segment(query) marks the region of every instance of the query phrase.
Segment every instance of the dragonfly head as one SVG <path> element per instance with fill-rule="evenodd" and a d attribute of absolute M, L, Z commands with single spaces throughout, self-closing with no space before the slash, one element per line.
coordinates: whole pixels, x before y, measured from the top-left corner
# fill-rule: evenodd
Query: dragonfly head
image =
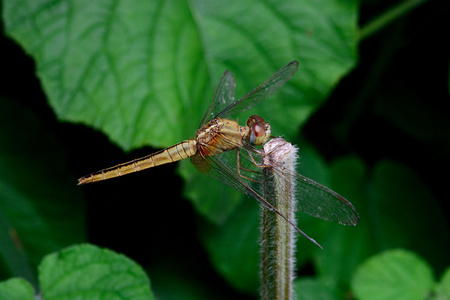
<path fill-rule="evenodd" d="M 249 127 L 249 131 L 248 140 L 252 145 L 261 145 L 265 143 L 270 137 L 271 133 L 271 128 L 269 123 L 266 123 L 262 117 L 255 115 L 252 116 L 247 119 L 247 126 Z"/>

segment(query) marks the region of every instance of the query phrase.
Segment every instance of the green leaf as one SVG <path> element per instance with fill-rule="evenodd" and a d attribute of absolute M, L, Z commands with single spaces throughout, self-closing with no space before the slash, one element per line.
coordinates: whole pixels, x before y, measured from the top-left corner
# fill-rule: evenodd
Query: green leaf
<path fill-rule="evenodd" d="M 141 267 L 128 258 L 107 249 L 101 249 L 95 246 L 86 244 L 73 246 L 45 257 L 39 267 L 39 276 L 41 293 L 40 298 L 48 300 L 55 299 L 98 299 L 155 299 L 152 294 L 148 277 Z M 25 280 L 21 278 L 14 278 L 0 283 L 0 299 L 10 300 L 17 299 L 23 300 L 30 299 L 35 299 L 33 287 Z"/>
<path fill-rule="evenodd" d="M 376 113 L 382 117 L 387 118 L 396 126 L 414 138 L 435 143 L 445 141 L 449 138 L 446 133 L 450 131 L 450 123 L 447 117 L 441 114 L 435 105 L 426 100 L 421 93 L 416 90 L 416 86 L 412 87 L 404 82 L 398 82 L 395 89 L 390 90 L 387 94 L 380 90 L 378 95 L 373 96 L 377 100 L 374 101 Z M 405 114 L 405 107 L 408 107 L 408 113 Z"/>
<path fill-rule="evenodd" d="M 441 278 L 440 282 L 436 285 L 435 290 L 435 299 L 439 300 L 450 299 L 450 268 L 447 268 Z"/>
<path fill-rule="evenodd" d="M 324 237 L 320 242 L 324 249 L 323 251 L 316 251 L 314 261 L 321 279 L 326 285 L 334 289 L 341 287 L 346 287 L 357 265 L 366 257 L 370 254 L 374 246 L 369 236 L 370 232 L 369 224 L 365 210 L 365 206 L 366 192 L 364 188 L 366 184 L 365 180 L 366 167 L 362 160 L 353 156 L 349 156 L 338 159 L 329 166 L 329 187 L 342 195 L 351 202 L 360 215 L 361 220 L 359 224 L 355 226 L 344 226 L 328 222 L 320 221 L 325 232 Z"/>
<path fill-rule="evenodd" d="M 405 247 L 413 249 L 425 257 L 433 266 L 438 267 L 448 256 L 450 250 L 449 233 L 441 229 L 446 227 L 446 221 L 442 211 L 432 193 L 414 172 L 405 166 L 397 162 L 385 160 L 380 162 L 376 165 L 371 183 L 368 190 L 368 205 L 372 230 L 371 238 L 380 249 L 399 247 Z M 417 220 L 427 220 L 422 222 Z"/>
<path fill-rule="evenodd" d="M 403 300 L 424 299 L 430 293 L 434 283 L 432 271 L 430 267 L 424 260 L 413 253 L 400 249 L 395 250 L 390 250 L 372 257 L 360 266 L 354 276 L 352 282 L 352 287 L 357 297 L 362 300 L 375 300 L 392 299 Z"/>
<path fill-rule="evenodd" d="M 12 275 L 24 277 L 33 283 L 37 283 L 34 273 L 34 269 L 44 255 L 76 242 L 82 242 L 85 238 L 83 214 L 84 206 L 80 192 L 76 187 L 65 163 L 62 147 L 54 136 L 48 133 L 46 126 L 30 111 L 15 102 L 0 98 L 0 178 L 0 256 Z"/>
<path fill-rule="evenodd" d="M 400 163 L 386 160 L 378 162 L 370 173 L 366 171 L 364 165 L 359 159 L 352 157 L 345 157 L 331 163 L 329 187 L 343 195 L 351 202 L 360 214 L 360 223 L 354 228 L 340 226 L 332 223 L 320 222 L 321 229 L 326 232 L 323 239 L 318 239 L 325 251 L 316 251 L 314 261 L 321 279 L 331 288 L 345 288 L 356 267 L 362 260 L 379 251 L 397 247 L 403 247 L 413 249 L 422 255 L 437 269 L 442 267 L 442 261 L 446 259 L 450 250 L 448 239 L 448 232 L 440 229 L 445 228 L 445 219 L 433 195 L 413 171 Z M 427 220 L 421 223 L 416 220 Z"/>
<path fill-rule="evenodd" d="M 300 60 L 302 72 L 292 81 L 291 95 L 297 99 L 287 99 L 283 106 L 284 118 L 289 118 L 291 131 L 307 118 L 341 76 L 354 65 L 356 54 L 356 1 L 330 1 L 325 5 L 315 2 L 278 1 L 264 4 L 249 0 L 240 2 L 236 5 L 220 1 L 106 1 L 68 1 L 30 0 L 20 2 L 5 0 L 4 5 L 4 17 L 7 32 L 36 60 L 38 73 L 53 108 L 61 119 L 88 124 L 105 132 L 115 142 L 127 149 L 149 144 L 167 146 L 193 134 L 212 96 L 213 89 L 224 69 L 231 69 L 237 77 L 238 96 L 241 96 L 292 59 Z M 275 106 L 280 108 L 281 103 L 267 106 L 266 111 Z M 273 117 L 279 124 L 282 116 Z"/>
<path fill-rule="evenodd" d="M 294 136 L 298 129 L 320 105 L 340 78 L 355 64 L 357 32 L 357 1 L 295 1 L 291 0 L 260 2 L 249 0 L 234 3 L 219 1 L 107 1 L 76 0 L 57 2 L 46 0 L 31 0 L 23 1 L 5 0 L 3 12 L 7 34 L 17 41 L 35 60 L 38 74 L 51 105 L 59 119 L 87 124 L 106 133 L 111 140 L 127 150 L 145 145 L 164 147 L 194 136 L 224 69 L 230 69 L 236 77 L 237 88 L 236 97 L 240 97 L 257 86 L 285 64 L 294 59 L 300 61 L 300 71 L 279 93 L 251 112 L 267 116 L 275 135 Z M 209 198 L 221 203 L 216 207 L 209 201 L 203 204 L 204 192 L 188 190 L 185 194 L 202 196 L 202 200 L 194 199 L 198 210 L 212 220 L 221 221 L 236 207 L 238 200 L 229 201 L 213 189 L 218 186 L 212 182 Z M 189 180 L 197 180 L 197 174 L 192 176 L 192 171 L 182 171 L 183 177 Z"/>
<path fill-rule="evenodd" d="M 330 288 L 326 286 L 323 282 L 316 279 L 308 278 L 302 278 L 294 281 L 294 289 L 297 300 L 329 300 L 340 299 Z"/>
<path fill-rule="evenodd" d="M 32 300 L 36 299 L 34 296 L 34 290 L 31 284 L 27 281 L 21 278 L 13 278 L 6 281 L 0 282 L 0 299 L 5 300 Z"/>
<path fill-rule="evenodd" d="M 299 147 L 299 157 L 298 161 L 297 172 L 317 182 L 326 186 L 330 186 L 330 167 L 311 144 L 304 140 L 301 140 L 297 146 Z M 330 229 L 327 222 L 317 218 L 308 215 L 299 211 L 296 214 L 297 224 L 303 231 L 323 246 L 324 238 Z M 297 242 L 297 251 L 296 256 L 297 266 L 301 266 L 305 262 L 310 260 L 312 254 L 318 252 L 322 252 L 317 246 L 300 236 Z M 300 198 L 299 201 L 303 201 Z"/>
<path fill-rule="evenodd" d="M 199 227 L 200 237 L 216 270 L 230 283 L 238 290 L 255 294 L 258 290 L 259 282 L 258 278 L 259 262 L 259 248 L 258 244 L 259 230 L 259 206 L 255 199 L 244 199 L 240 204 L 232 215 L 223 224 L 215 226 L 212 224 L 201 222 Z"/>
<path fill-rule="evenodd" d="M 197 211 L 209 220 L 218 225 L 224 224 L 233 212 L 234 213 L 239 204 L 243 200 L 248 199 L 236 190 L 197 171 L 189 161 L 185 160 L 180 163 L 180 168 L 178 168 L 178 174 L 183 177 L 186 183 L 183 192 L 184 196 L 192 201 Z"/>
<path fill-rule="evenodd" d="M 133 261 L 123 255 L 119 254 L 107 249 L 103 249 L 90 245 L 77 245 L 49 255 L 45 257 L 39 268 L 40 280 L 42 292 L 42 297 L 47 300 L 54 299 L 154 299 L 150 287 L 149 279 L 143 269 Z"/>
<path fill-rule="evenodd" d="M 152 264 L 151 268 L 147 269 L 148 274 L 152 280 L 152 290 L 156 299 L 173 300 L 183 299 L 184 300 L 206 300 L 213 299 L 222 300 L 229 299 L 226 294 L 220 293 L 215 285 L 205 284 L 206 277 L 210 275 L 202 268 L 198 268 L 197 261 L 189 257 L 192 260 L 186 264 L 183 257 L 170 257 L 169 260 L 158 260 L 158 264 Z"/>

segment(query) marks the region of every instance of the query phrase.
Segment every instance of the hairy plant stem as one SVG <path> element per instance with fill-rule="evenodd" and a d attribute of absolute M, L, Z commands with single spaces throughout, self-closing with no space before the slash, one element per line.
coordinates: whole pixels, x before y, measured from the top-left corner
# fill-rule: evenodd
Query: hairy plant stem
<path fill-rule="evenodd" d="M 267 209 L 263 208 L 262 213 L 261 240 L 261 299 L 292 299 L 293 295 L 293 285 L 295 261 L 295 229 L 288 222 L 278 215 Z M 264 147 L 263 190 L 265 198 L 277 209 L 295 224 L 295 199 L 294 188 L 295 181 L 291 178 L 281 177 L 277 170 L 283 170 L 288 169 L 295 173 L 295 166 L 297 159 L 297 148 L 288 143 L 283 138 L 277 138 L 266 143 Z"/>

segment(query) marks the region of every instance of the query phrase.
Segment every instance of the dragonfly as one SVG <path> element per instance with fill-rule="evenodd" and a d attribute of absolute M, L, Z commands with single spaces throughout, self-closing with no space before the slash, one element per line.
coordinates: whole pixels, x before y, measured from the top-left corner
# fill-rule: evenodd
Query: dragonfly
<path fill-rule="evenodd" d="M 183 141 L 167 148 L 143 157 L 89 174 L 78 179 L 78 185 L 101 181 L 189 158 L 197 170 L 257 200 L 264 207 L 277 214 L 291 225 L 302 235 L 321 248 L 319 244 L 300 229 L 289 219 L 267 200 L 256 186 L 261 185 L 264 165 L 264 151 L 260 149 L 272 137 L 270 124 L 264 120 L 261 116 L 253 115 L 248 118 L 245 126 L 239 125 L 237 121 L 233 121 L 232 117 L 253 107 L 268 98 L 279 90 L 294 75 L 298 68 L 298 61 L 292 61 L 250 92 L 238 100 L 234 101 L 235 87 L 235 81 L 231 71 L 225 71 L 219 82 L 212 100 L 201 122 L 195 138 Z M 356 225 L 359 221 L 359 215 L 351 203 L 342 196 L 328 188 L 304 176 L 295 172 L 285 175 L 295 179 L 295 193 L 299 200 L 298 210 L 321 219 L 347 225 Z M 278 168 L 277 172 L 283 175 L 284 170 Z"/>

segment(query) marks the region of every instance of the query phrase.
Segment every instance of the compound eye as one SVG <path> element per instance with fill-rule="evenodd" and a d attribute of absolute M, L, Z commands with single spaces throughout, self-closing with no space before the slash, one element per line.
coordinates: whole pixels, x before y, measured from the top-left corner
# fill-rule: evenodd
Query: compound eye
<path fill-rule="evenodd" d="M 258 138 L 264 136 L 266 132 L 265 124 L 264 124 L 260 122 L 256 122 L 252 125 L 251 129 L 252 133 Z"/>
<path fill-rule="evenodd" d="M 248 140 L 250 144 L 259 146 L 260 145 L 264 144 L 269 138 L 271 133 L 270 126 L 268 123 L 266 123 L 262 117 L 256 115 L 252 115 L 247 121 L 247 125 L 249 128 L 249 133 Z"/>
<path fill-rule="evenodd" d="M 247 126 L 251 128 L 253 125 L 254 124 L 257 122 L 264 124 L 265 124 L 265 122 L 263 118 L 257 115 L 253 115 L 249 117 L 247 121 Z"/>

